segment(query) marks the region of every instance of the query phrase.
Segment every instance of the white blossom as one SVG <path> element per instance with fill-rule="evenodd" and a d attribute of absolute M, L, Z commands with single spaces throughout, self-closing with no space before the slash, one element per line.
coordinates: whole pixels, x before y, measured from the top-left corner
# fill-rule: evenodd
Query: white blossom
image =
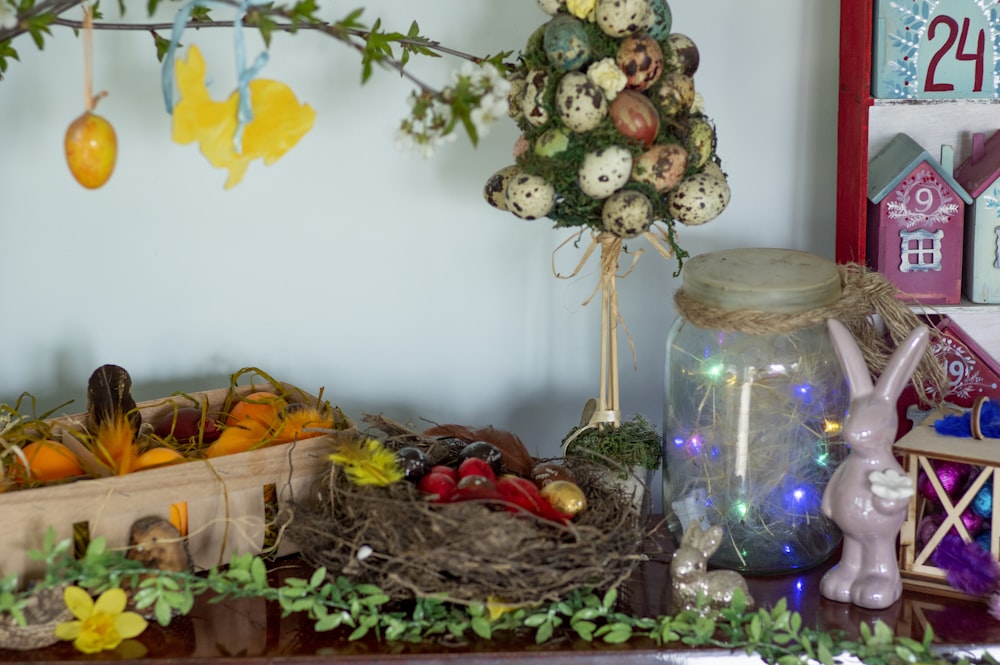
<path fill-rule="evenodd" d="M 18 23 L 18 17 L 17 8 L 11 0 L 0 0 L 0 29 L 12 29 L 16 27 Z"/>

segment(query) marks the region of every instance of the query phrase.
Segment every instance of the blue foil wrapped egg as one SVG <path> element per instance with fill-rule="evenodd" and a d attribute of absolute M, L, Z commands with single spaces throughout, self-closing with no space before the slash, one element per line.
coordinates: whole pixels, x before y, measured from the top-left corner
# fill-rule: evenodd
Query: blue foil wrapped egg
<path fill-rule="evenodd" d="M 647 33 L 656 40 L 663 40 L 670 34 L 672 26 L 672 12 L 667 0 L 650 0 L 650 8 L 654 17 L 652 25 L 647 29 Z"/>
<path fill-rule="evenodd" d="M 977 492 L 973 499 L 971 506 L 971 510 L 977 515 L 985 519 L 991 518 L 993 509 L 993 489 L 991 484 L 984 484 Z"/>
<path fill-rule="evenodd" d="M 543 47 L 550 64 L 554 68 L 561 71 L 574 71 L 580 69 L 590 61 L 591 55 L 591 45 L 583 23 L 574 17 L 566 14 L 558 14 L 546 24 L 543 39 Z"/>

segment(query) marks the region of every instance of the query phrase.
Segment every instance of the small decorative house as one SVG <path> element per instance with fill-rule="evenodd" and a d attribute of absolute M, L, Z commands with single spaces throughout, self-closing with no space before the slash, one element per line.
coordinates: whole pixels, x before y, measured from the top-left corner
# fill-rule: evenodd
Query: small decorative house
<path fill-rule="evenodd" d="M 1000 132 L 995 132 L 987 141 L 982 133 L 973 134 L 972 153 L 955 172 L 955 178 L 973 199 L 974 203 L 967 208 L 965 223 L 965 248 L 963 262 L 963 275 L 964 293 L 969 300 L 975 303 L 1000 303 Z"/>
<path fill-rule="evenodd" d="M 905 133 L 899 133 L 869 162 L 867 239 L 869 267 L 883 274 L 899 289 L 901 298 L 921 304 L 955 304 L 961 301 L 964 216 L 965 206 L 973 200 L 952 175 L 953 149 L 943 145 L 940 163 Z"/>
<path fill-rule="evenodd" d="M 970 408 L 979 397 L 985 396 L 996 402 L 1000 402 L 1000 363 L 988 353 L 962 328 L 952 318 L 939 314 L 926 314 L 919 316 L 922 322 L 938 332 L 931 341 L 931 349 L 939 364 L 946 368 L 948 382 L 945 394 L 941 395 L 931 383 L 916 386 L 911 382 L 903 391 L 897 403 L 899 428 L 897 432 L 897 439 L 908 433 L 914 425 L 922 421 L 930 411 L 929 407 L 922 406 L 917 390 L 931 403 L 940 403 L 959 408 Z"/>

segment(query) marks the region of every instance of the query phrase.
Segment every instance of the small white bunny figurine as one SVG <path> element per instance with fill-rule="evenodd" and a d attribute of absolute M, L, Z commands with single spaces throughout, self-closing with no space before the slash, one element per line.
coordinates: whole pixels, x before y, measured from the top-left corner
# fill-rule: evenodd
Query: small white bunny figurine
<path fill-rule="evenodd" d="M 825 490 L 822 501 L 822 512 L 836 523 L 843 532 L 842 556 L 838 564 L 828 571 L 821 580 L 820 591 L 825 598 L 873 609 L 887 608 L 899 599 L 902 589 L 897 560 L 896 538 L 906 515 L 910 498 L 914 492 L 912 479 L 905 475 L 892 450 L 898 423 L 896 404 L 924 352 L 929 334 L 926 326 L 917 327 L 894 352 L 874 387 L 861 351 L 849 330 L 839 321 L 830 319 L 828 325 L 835 350 L 848 382 L 851 398 L 843 429 L 850 453 L 834 473 Z"/>
<path fill-rule="evenodd" d="M 736 589 L 741 589 L 745 597 L 747 610 L 755 605 L 745 580 L 739 573 L 729 570 L 706 571 L 708 559 L 718 548 L 722 542 L 723 528 L 717 525 L 704 529 L 695 521 L 684 531 L 681 544 L 674 554 L 670 566 L 672 589 L 671 613 L 675 614 L 684 610 L 697 609 L 705 616 L 714 615 L 720 610 L 730 606 Z M 702 604 L 699 609 L 699 598 Z"/>

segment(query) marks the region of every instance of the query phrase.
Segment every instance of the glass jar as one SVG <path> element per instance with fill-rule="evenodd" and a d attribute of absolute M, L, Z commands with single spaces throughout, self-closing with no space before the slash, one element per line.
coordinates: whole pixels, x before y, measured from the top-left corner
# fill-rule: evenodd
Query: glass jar
<path fill-rule="evenodd" d="M 784 249 L 737 249 L 701 255 L 685 262 L 681 290 L 676 296 L 679 314 L 670 332 L 666 347 L 663 479 L 664 512 L 676 542 L 690 525 L 721 525 L 725 530 L 724 542 L 710 559 L 711 564 L 753 574 L 778 573 L 822 564 L 840 542 L 839 528 L 821 512 L 821 500 L 827 481 L 848 452 L 840 434 L 849 399 L 846 382 L 829 337 L 822 312 L 840 299 L 841 283 L 837 264 L 812 254 Z"/>

